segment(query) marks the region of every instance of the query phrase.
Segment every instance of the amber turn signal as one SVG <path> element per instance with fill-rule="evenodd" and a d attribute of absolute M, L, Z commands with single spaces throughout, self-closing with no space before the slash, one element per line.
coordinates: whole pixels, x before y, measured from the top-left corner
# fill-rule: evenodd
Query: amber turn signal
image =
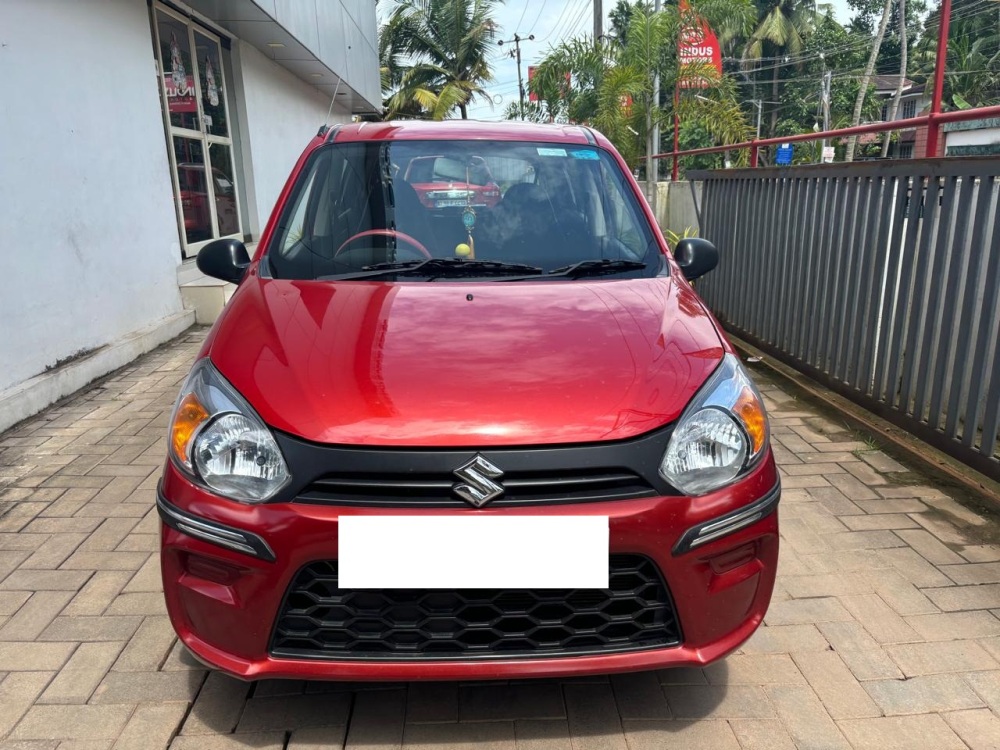
<path fill-rule="evenodd" d="M 171 429 L 171 447 L 176 458 L 186 465 L 190 466 L 190 458 L 188 452 L 188 447 L 198 429 L 210 416 L 208 412 L 193 393 L 188 393 L 182 400 L 178 406 Z"/>
<path fill-rule="evenodd" d="M 757 455 L 763 448 L 767 438 L 767 419 L 763 406 L 755 394 L 750 388 L 744 387 L 734 407 L 734 411 L 741 419 L 751 441 L 751 455 Z"/>

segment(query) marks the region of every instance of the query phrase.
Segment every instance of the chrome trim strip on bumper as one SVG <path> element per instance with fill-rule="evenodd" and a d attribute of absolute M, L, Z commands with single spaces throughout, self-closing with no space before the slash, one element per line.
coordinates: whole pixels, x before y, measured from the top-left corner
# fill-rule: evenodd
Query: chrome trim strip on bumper
<path fill-rule="evenodd" d="M 672 554 L 676 556 L 686 553 L 702 545 L 720 538 L 758 522 L 776 510 L 780 499 L 780 481 L 769 493 L 759 500 L 746 507 L 691 528 L 684 533 L 673 549 Z"/>
<path fill-rule="evenodd" d="M 168 526 L 180 532 L 197 539 L 258 558 L 273 563 L 277 558 L 273 551 L 263 539 L 255 534 L 205 519 L 183 511 L 169 503 L 157 489 L 157 508 L 162 521 Z"/>

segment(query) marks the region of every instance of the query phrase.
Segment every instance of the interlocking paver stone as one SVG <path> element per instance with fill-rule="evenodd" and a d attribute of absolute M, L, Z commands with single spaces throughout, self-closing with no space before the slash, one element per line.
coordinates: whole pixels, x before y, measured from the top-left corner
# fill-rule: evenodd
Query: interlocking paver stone
<path fill-rule="evenodd" d="M 907 676 L 911 676 L 955 672 L 962 673 L 1000 669 L 1000 664 L 982 647 L 974 641 L 961 640 L 935 643 L 916 643 L 888 646 L 886 650 Z"/>
<path fill-rule="evenodd" d="M 252 748 L 516 748 L 535 750 L 671 748 L 901 748 L 1000 747 L 1000 547 L 982 535 L 994 523 L 930 484 L 898 485 L 914 475 L 894 459 L 854 439 L 837 419 L 824 417 L 762 373 L 761 385 L 774 420 L 775 453 L 784 479 L 781 558 L 775 596 L 765 624 L 736 654 L 712 666 L 607 677 L 477 684 L 429 683 L 398 685 L 265 681 L 254 686 L 204 669 L 176 640 L 164 609 L 157 551 L 159 527 L 154 498 L 173 398 L 206 331 L 196 329 L 0 437 L 0 500 L 10 506 L 0 520 L 0 746 L 36 750 L 220 750 Z"/>
<path fill-rule="evenodd" d="M 687 750 L 737 750 L 740 746 L 731 726 L 728 722 L 717 720 L 700 720 L 698 721 L 627 721 L 623 723 L 629 750 L 662 750 L 666 748 L 683 748 Z"/>
<path fill-rule="evenodd" d="M 856 750 L 913 750 L 913 748 L 925 748 L 937 750 L 965 750 L 966 745 L 944 721 L 941 717 L 935 714 L 850 720 L 840 721 L 840 727 Z"/>
<path fill-rule="evenodd" d="M 863 683 L 865 688 L 886 715 L 920 714 L 953 710 L 984 707 L 983 703 L 965 681 L 958 675 L 930 675 L 902 680 L 882 680 Z"/>
<path fill-rule="evenodd" d="M 962 740 L 973 750 L 990 750 L 1000 747 L 1000 719 L 988 709 L 956 711 L 943 714 L 943 718 Z"/>
<path fill-rule="evenodd" d="M 880 716 L 881 712 L 865 691 L 858 683 L 853 674 L 835 651 L 825 652 L 806 652 L 793 655 L 794 661 L 810 685 L 817 694 L 830 716 L 835 719 Z"/>

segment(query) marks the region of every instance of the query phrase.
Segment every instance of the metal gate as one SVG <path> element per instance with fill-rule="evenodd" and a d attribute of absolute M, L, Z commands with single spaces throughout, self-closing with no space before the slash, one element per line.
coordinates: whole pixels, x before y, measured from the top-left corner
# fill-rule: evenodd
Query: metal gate
<path fill-rule="evenodd" d="M 1000 347 L 1000 159 L 941 159 L 865 162 L 819 167 L 689 172 L 689 179 L 705 181 L 700 217 L 701 235 L 716 243 L 723 257 L 719 268 L 698 284 L 701 295 L 728 329 L 819 381 L 995 479 L 1000 479 Z"/>

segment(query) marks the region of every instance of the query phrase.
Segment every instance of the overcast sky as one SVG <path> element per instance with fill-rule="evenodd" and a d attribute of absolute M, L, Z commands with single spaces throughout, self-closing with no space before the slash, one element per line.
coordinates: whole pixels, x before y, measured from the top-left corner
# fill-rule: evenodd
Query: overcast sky
<path fill-rule="evenodd" d="M 549 46 L 574 36 L 593 33 L 593 0 L 507 0 L 496 10 L 496 19 L 500 27 L 501 39 L 510 40 L 516 31 L 523 39 L 533 34 L 536 39 L 522 42 L 522 73 L 527 88 L 527 67 L 541 60 Z M 494 59 L 494 82 L 487 87 L 495 102 L 492 108 L 487 103 L 478 102 L 469 108 L 470 118 L 500 120 L 507 106 L 518 99 L 517 63 L 506 54 L 513 47 L 505 44 L 497 47 Z M 831 0 L 838 21 L 845 24 L 850 18 L 846 0 Z M 615 0 L 603 0 L 603 9 L 607 14 L 615 4 Z M 605 18 L 604 29 L 609 27 Z"/>

